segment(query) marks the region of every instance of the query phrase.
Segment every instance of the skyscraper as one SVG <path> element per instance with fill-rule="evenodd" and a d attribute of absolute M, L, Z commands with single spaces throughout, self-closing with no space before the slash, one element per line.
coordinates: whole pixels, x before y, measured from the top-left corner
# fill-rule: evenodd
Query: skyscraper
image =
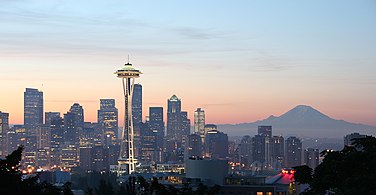
<path fill-rule="evenodd" d="M 192 134 L 188 136 L 188 145 L 186 153 L 187 158 L 194 157 L 202 157 L 202 144 L 200 135 L 196 134 Z"/>
<path fill-rule="evenodd" d="M 6 156 L 7 154 L 7 136 L 9 129 L 9 114 L 0 111 L 0 158 L 2 158 Z"/>
<path fill-rule="evenodd" d="M 291 137 L 290 137 L 286 140 L 285 149 L 286 152 L 285 153 L 286 159 L 285 157 L 286 167 L 290 167 L 299 166 L 302 164 L 302 145 L 301 140 L 293 136 Z"/>
<path fill-rule="evenodd" d="M 51 165 L 59 165 L 60 163 L 60 157 L 64 140 L 63 118 L 60 117 L 60 113 L 59 116 L 56 116 L 45 122 L 48 124 L 50 124 L 51 132 L 50 144 L 51 156 Z"/>
<path fill-rule="evenodd" d="M 213 159 L 222 159 L 227 157 L 228 155 L 228 138 L 227 134 L 224 133 L 216 130 L 214 130 L 207 132 L 205 139 L 205 156 L 210 158 Z"/>
<path fill-rule="evenodd" d="M 188 113 L 183 111 L 181 111 L 181 100 L 175 95 L 173 95 L 169 100 L 168 98 L 167 123 L 167 137 L 169 140 L 173 140 L 179 144 L 176 145 L 181 145 L 190 133 L 190 121 L 188 118 Z"/>
<path fill-rule="evenodd" d="M 182 137 L 180 136 L 182 135 L 179 128 L 180 115 L 181 111 L 181 100 L 175 95 L 173 95 L 167 102 L 168 106 L 167 115 L 167 135 L 168 139 L 174 140 L 180 142 L 181 142 Z"/>
<path fill-rule="evenodd" d="M 183 139 L 187 139 L 187 137 L 190 133 L 190 119 L 188 117 L 188 113 L 184 111 L 183 110 L 180 114 L 179 121 L 179 127 L 182 139 L 181 137 L 182 141 Z M 183 144 L 185 143 L 183 142 L 182 142 Z"/>
<path fill-rule="evenodd" d="M 56 117 L 60 117 L 60 112 L 45 112 L 45 124 L 48 126 L 50 126 L 53 119 L 58 118 Z"/>
<path fill-rule="evenodd" d="M 284 143 L 285 145 L 284 138 L 281 136 L 273 136 L 271 139 L 271 162 L 274 169 L 282 168 L 282 167 L 284 164 Z"/>
<path fill-rule="evenodd" d="M 243 136 L 240 144 L 239 145 L 239 160 L 242 166 L 247 167 L 253 163 L 252 146 L 252 139 L 250 136 L 246 135 L 247 136 Z"/>
<path fill-rule="evenodd" d="M 200 136 L 201 137 L 201 141 L 203 144 L 205 137 L 205 129 L 204 131 L 205 125 L 205 112 L 201 108 L 197 108 L 197 109 L 194 113 L 194 133 Z"/>
<path fill-rule="evenodd" d="M 124 126 L 122 132 L 122 136 L 120 140 L 120 154 L 118 162 L 118 176 L 121 176 L 124 172 L 123 165 L 128 165 L 126 173 L 130 174 L 135 171 L 135 165 L 136 161 L 134 154 L 134 139 L 133 118 L 132 113 L 133 111 L 132 106 L 133 102 L 132 100 L 134 89 L 134 84 L 135 78 L 138 78 L 142 73 L 131 66 L 133 65 L 128 62 L 125 66 L 114 73 L 118 76 L 117 77 L 122 79 L 125 102 Z"/>
<path fill-rule="evenodd" d="M 111 143 L 105 143 L 106 146 L 112 145 L 114 144 L 117 137 L 118 127 L 118 110 L 115 106 L 115 99 L 100 99 L 100 108 L 98 111 L 98 125 L 100 126 L 101 130 L 103 133 L 104 137 L 111 137 Z"/>
<path fill-rule="evenodd" d="M 66 142 L 70 144 L 75 144 L 79 143 L 79 132 L 77 126 L 77 119 L 76 114 L 75 114 L 71 112 L 66 112 L 68 113 L 64 114 L 64 131 L 63 136 L 64 142 Z"/>
<path fill-rule="evenodd" d="M 136 127 L 140 125 L 142 121 L 142 85 L 140 84 L 134 84 L 133 89 L 132 105 L 132 109 L 133 123 L 134 127 Z"/>
<path fill-rule="evenodd" d="M 164 134 L 164 128 L 163 107 L 150 107 L 149 110 L 149 122 L 150 130 L 151 130 L 156 133 L 156 150 L 157 156 L 156 158 L 157 162 L 161 162 L 162 160 L 162 155 L 164 144 L 163 146 Z"/>
<path fill-rule="evenodd" d="M 75 126 L 77 129 L 77 133 L 78 131 L 79 139 L 82 135 L 84 126 L 84 111 L 83 107 L 79 104 L 78 103 L 74 103 L 71 107 L 69 111 L 71 113 L 75 115 Z"/>
<path fill-rule="evenodd" d="M 24 125 L 27 130 L 30 134 L 34 135 L 38 132 L 36 132 L 36 127 L 41 126 L 43 123 L 43 92 L 39 91 L 37 90 L 39 89 L 26 88 L 26 90 L 24 93 Z"/>

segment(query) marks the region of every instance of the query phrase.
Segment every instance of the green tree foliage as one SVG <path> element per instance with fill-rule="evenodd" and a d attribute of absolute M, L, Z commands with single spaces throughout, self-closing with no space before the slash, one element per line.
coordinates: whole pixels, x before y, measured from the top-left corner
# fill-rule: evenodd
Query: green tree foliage
<path fill-rule="evenodd" d="M 296 167 L 296 181 L 300 183 L 308 183 L 311 187 L 304 193 L 309 194 L 324 194 L 328 193 L 343 194 L 374 194 L 376 190 L 375 180 L 376 182 L 376 138 L 368 136 L 366 138 L 356 139 L 354 148 L 346 146 L 342 151 L 325 151 L 320 154 L 324 156 L 323 162 L 315 169 L 313 174 L 304 167 Z"/>

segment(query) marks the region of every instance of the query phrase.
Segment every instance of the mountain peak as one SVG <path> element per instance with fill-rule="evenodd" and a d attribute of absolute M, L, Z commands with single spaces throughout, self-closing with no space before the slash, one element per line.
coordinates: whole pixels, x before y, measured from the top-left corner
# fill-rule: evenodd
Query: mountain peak
<path fill-rule="evenodd" d="M 309 118 L 313 119 L 314 118 L 330 118 L 319 111 L 310 106 L 306 105 L 298 105 L 284 114 L 279 117 L 284 118 L 289 118 L 293 119 L 302 118 L 309 120 Z"/>

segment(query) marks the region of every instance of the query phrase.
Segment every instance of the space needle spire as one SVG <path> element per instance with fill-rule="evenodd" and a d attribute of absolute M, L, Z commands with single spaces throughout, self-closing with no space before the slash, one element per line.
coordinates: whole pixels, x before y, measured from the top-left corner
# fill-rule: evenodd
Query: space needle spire
<path fill-rule="evenodd" d="M 122 68 L 118 70 L 114 73 L 117 77 L 122 79 L 123 90 L 125 102 L 124 123 L 120 143 L 120 153 L 118 161 L 118 169 L 117 174 L 119 177 L 125 174 L 132 174 L 135 170 L 135 164 L 137 163 L 137 159 L 135 159 L 134 152 L 134 131 L 133 127 L 132 106 L 132 99 L 135 79 L 139 77 L 143 73 L 134 68 L 129 62 L 129 56 L 128 61 Z"/>

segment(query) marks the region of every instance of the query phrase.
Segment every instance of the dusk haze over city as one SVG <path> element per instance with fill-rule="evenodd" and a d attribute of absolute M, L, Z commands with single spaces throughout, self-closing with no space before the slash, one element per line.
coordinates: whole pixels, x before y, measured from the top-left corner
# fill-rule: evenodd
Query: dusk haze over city
<path fill-rule="evenodd" d="M 110 0 L 106 1 L 72 0 L 0 0 L 0 153 L 0 194 L 73 194 L 77 195 L 168 194 L 244 194 L 267 195 L 320 194 L 373 194 L 376 187 L 368 181 L 376 181 L 376 24 L 376 2 L 372 0 L 262 1 L 227 1 L 219 0 L 197 1 L 128 1 Z"/>

